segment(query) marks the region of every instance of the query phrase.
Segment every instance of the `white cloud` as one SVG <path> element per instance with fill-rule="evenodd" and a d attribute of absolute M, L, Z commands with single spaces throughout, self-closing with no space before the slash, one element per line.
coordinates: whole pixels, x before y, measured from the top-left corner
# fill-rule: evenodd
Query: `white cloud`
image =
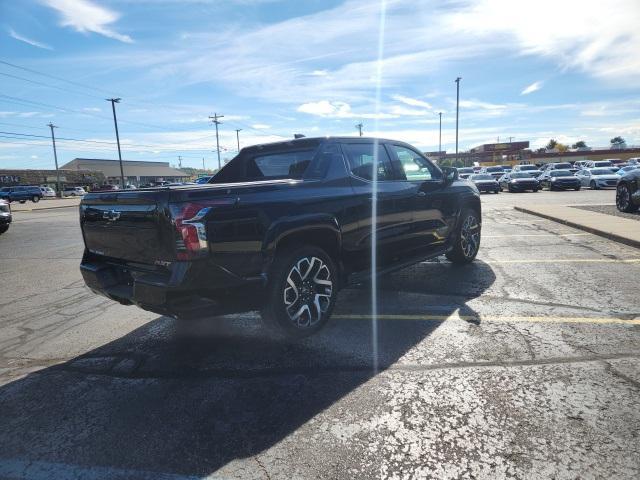
<path fill-rule="evenodd" d="M 133 43 L 132 37 L 119 33 L 109 27 L 109 25 L 117 21 L 120 16 L 118 13 L 93 3 L 89 0 L 40 0 L 46 5 L 60 13 L 62 17 L 61 22 L 62 26 L 74 28 L 77 32 L 92 32 L 126 43 Z"/>
<path fill-rule="evenodd" d="M 101 112 L 102 110 L 101 108 L 95 107 L 85 107 L 81 110 L 88 112 Z"/>
<path fill-rule="evenodd" d="M 251 125 L 251 128 L 256 129 L 270 129 L 271 127 L 270 125 L 264 124 L 258 124 L 260 123 Z"/>
<path fill-rule="evenodd" d="M 541 81 L 537 81 L 533 83 L 532 83 L 522 90 L 521 95 L 527 95 L 536 91 L 540 90 L 542 86 L 542 82 Z"/>
<path fill-rule="evenodd" d="M 420 100 L 401 95 L 396 94 L 391 96 L 395 100 L 410 106 L 421 107 L 427 109 L 431 109 L 432 107 L 430 103 Z"/>
<path fill-rule="evenodd" d="M 398 115 L 387 113 L 357 113 L 352 111 L 350 105 L 345 102 L 335 101 L 331 102 L 324 100 L 321 101 L 304 103 L 297 108 L 297 111 L 317 116 L 335 118 L 348 118 L 371 119 L 382 119 L 397 118 Z"/>
<path fill-rule="evenodd" d="M 324 69 L 320 69 L 318 70 L 313 70 L 310 75 L 315 76 L 321 77 L 326 76 L 328 75 L 328 71 Z"/>
<path fill-rule="evenodd" d="M 609 0 L 605 2 L 598 0 L 468 0 L 460 5 L 460 10 L 449 17 L 448 22 L 452 31 L 466 36 L 468 41 L 480 41 L 489 39 L 502 40 L 504 45 L 511 49 L 514 44 L 521 54 L 543 56 L 567 69 L 577 69 L 592 75 L 618 81 L 640 74 L 640 31 L 636 22 L 640 15 L 640 3 L 636 0 Z"/>
<path fill-rule="evenodd" d="M 53 48 L 48 45 L 29 38 L 19 34 L 12 29 L 8 29 L 8 35 L 17 40 L 38 48 L 49 50 L 53 50 Z"/>
<path fill-rule="evenodd" d="M 30 158 L 33 159 L 37 159 L 39 158 L 38 155 L 31 155 Z"/>

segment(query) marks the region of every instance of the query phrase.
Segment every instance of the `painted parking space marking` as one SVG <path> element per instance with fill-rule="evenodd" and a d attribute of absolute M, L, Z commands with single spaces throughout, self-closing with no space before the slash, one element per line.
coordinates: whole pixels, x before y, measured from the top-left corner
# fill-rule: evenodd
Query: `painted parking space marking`
<path fill-rule="evenodd" d="M 501 238 L 522 237 L 556 237 L 561 236 L 559 237 L 572 236 L 594 236 L 590 233 L 566 233 L 564 234 L 516 234 L 494 235 L 482 235 L 482 238 Z"/>
<path fill-rule="evenodd" d="M 487 264 L 541 264 L 571 263 L 594 263 L 598 264 L 607 263 L 614 263 L 629 264 L 640 263 L 640 258 L 622 259 L 577 259 L 525 259 L 503 260 L 482 260 Z"/>
<path fill-rule="evenodd" d="M 384 314 L 376 316 L 380 320 L 385 320 L 434 321 L 434 322 L 457 321 L 496 322 L 513 323 L 517 322 L 530 323 L 552 323 L 561 324 L 565 323 L 588 324 L 621 325 L 640 325 L 640 318 L 629 319 L 625 319 L 613 317 L 570 317 L 518 316 L 506 316 L 487 315 L 471 316 L 454 314 L 450 315 L 415 315 L 405 314 L 391 315 Z M 372 320 L 372 315 L 348 314 L 331 315 L 333 319 L 342 320 Z"/>

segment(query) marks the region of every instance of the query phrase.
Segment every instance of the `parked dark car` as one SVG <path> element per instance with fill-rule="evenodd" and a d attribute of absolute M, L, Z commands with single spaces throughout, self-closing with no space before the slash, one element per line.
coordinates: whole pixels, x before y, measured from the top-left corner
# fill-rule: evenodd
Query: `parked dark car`
<path fill-rule="evenodd" d="M 475 185 L 479 192 L 488 192 L 499 193 L 500 189 L 498 182 L 492 175 L 488 174 L 474 174 L 469 178 Z"/>
<path fill-rule="evenodd" d="M 21 203 L 25 203 L 28 199 L 35 203 L 39 202 L 43 195 L 43 194 L 39 186 L 12 186 L 10 187 L 4 187 L 0 189 L 0 199 L 5 199 L 10 203 L 14 201 L 18 201 Z"/>
<path fill-rule="evenodd" d="M 529 190 L 536 192 L 540 189 L 540 185 L 537 179 L 531 177 L 529 173 L 525 172 L 511 172 L 503 175 L 498 182 L 501 191 L 506 189 L 510 192 L 524 192 Z"/>
<path fill-rule="evenodd" d="M 628 172 L 622 176 L 618 181 L 616 193 L 616 205 L 619 211 L 630 213 L 637 211 L 640 207 L 640 169 L 636 169 Z"/>
<path fill-rule="evenodd" d="M 4 200 L 0 199 L 0 234 L 4 233 L 8 230 L 12 220 L 11 208 L 8 202 Z"/>
<path fill-rule="evenodd" d="M 541 188 L 546 187 L 551 191 L 556 190 L 563 190 L 572 189 L 578 191 L 581 189 L 581 184 L 579 179 L 569 170 L 561 170 L 549 169 L 542 174 L 538 179 Z"/>
<path fill-rule="evenodd" d="M 198 178 L 197 178 L 195 182 L 197 184 L 205 184 L 209 182 L 211 180 L 212 176 L 202 176 Z"/>
<path fill-rule="evenodd" d="M 403 142 L 361 137 L 305 138 L 245 148 L 217 173 L 210 184 L 88 194 L 81 200 L 80 219 L 85 248 L 80 270 L 89 289 L 124 304 L 135 304 L 147 310 L 180 318 L 260 309 L 265 324 L 290 337 L 305 337 L 318 331 L 330 317 L 339 288 L 443 254 L 456 265 L 473 261 L 479 249 L 481 229 L 481 206 L 478 190 L 469 182 L 458 178 L 455 168 L 439 168 L 415 148 Z M 372 249 L 376 246 L 376 263 L 372 264 Z"/>

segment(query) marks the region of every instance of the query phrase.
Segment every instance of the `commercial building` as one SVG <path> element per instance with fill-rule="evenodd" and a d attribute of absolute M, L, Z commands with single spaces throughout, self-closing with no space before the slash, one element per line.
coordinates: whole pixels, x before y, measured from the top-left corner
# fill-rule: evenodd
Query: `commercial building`
<path fill-rule="evenodd" d="M 123 160 L 123 168 L 125 180 L 125 184 L 129 184 L 137 186 L 165 181 L 168 182 L 179 182 L 186 181 L 190 175 L 182 171 L 171 167 L 168 162 L 137 161 Z M 89 170 L 99 172 L 103 175 L 107 184 L 117 185 L 121 186 L 121 175 L 119 160 L 81 158 L 77 158 L 60 167 L 64 172 L 78 170 Z"/>
<path fill-rule="evenodd" d="M 468 166 L 476 164 L 485 165 L 507 164 L 512 165 L 523 163 L 532 164 L 540 164 L 554 162 L 574 162 L 580 160 L 620 159 L 625 160 L 635 157 L 640 157 L 640 148 L 621 148 L 586 149 L 562 152 L 536 152 L 530 150 L 528 141 L 486 144 L 472 148 L 468 151 L 459 153 L 457 157 L 458 161 Z M 456 153 L 449 153 L 439 158 L 454 162 L 456 159 Z"/>

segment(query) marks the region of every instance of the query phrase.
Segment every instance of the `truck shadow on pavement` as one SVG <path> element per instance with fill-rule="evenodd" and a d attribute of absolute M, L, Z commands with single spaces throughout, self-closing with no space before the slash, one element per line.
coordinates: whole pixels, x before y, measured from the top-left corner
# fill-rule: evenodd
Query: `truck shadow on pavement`
<path fill-rule="evenodd" d="M 35 372 L 0 388 L 0 475 L 10 462 L 39 462 L 56 465 L 55 475 L 70 474 L 76 467 L 127 470 L 126 478 L 157 472 L 202 476 L 221 470 L 223 475 L 251 477 L 263 467 L 260 462 L 244 462 L 235 472 L 234 461 L 254 457 L 277 444 L 376 375 L 372 368 L 371 321 L 346 319 L 336 319 L 321 334 L 292 344 L 266 335 L 254 317 L 245 315 L 192 324 L 183 331 L 172 319 L 161 317 L 122 337 L 64 363 Z M 478 261 L 468 266 L 454 267 L 447 263 L 425 263 L 397 273 L 379 282 L 380 313 L 449 315 L 457 310 L 472 317 L 474 312 L 465 305 L 468 300 L 478 296 L 492 285 L 496 277 L 488 265 Z M 399 320 L 379 320 L 378 365 L 382 372 L 438 328 L 439 321 Z M 365 285 L 345 290 L 337 303 L 339 313 L 368 312 L 369 293 Z M 306 465 L 312 460 L 314 443 L 324 439 L 299 438 L 286 448 Z M 446 294 L 446 290 L 455 296 L 437 304 L 420 303 L 420 295 Z M 336 453 L 344 451 L 344 444 L 335 445 Z"/>

